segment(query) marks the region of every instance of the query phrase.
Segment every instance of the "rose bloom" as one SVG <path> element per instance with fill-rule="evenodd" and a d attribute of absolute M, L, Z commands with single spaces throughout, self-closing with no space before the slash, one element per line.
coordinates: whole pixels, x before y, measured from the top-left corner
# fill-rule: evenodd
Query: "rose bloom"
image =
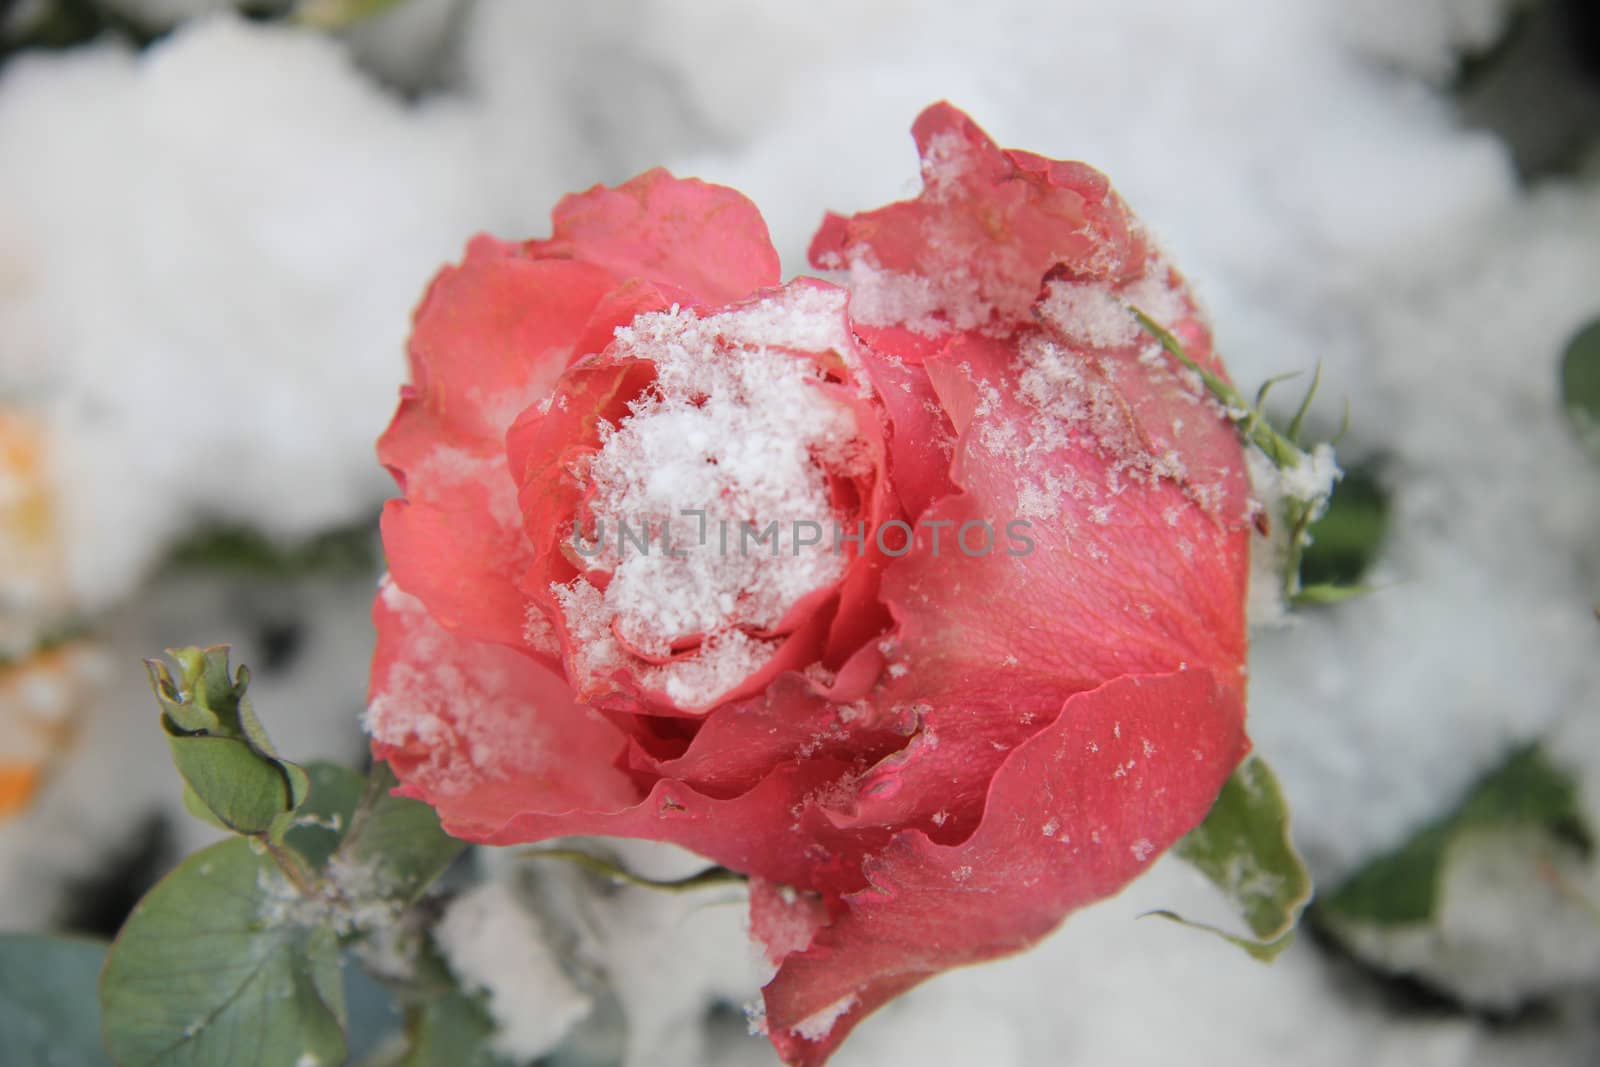
<path fill-rule="evenodd" d="M 672 841 L 749 877 L 752 929 L 774 971 L 764 990 L 766 1033 L 789 1064 L 822 1064 L 864 1015 L 940 971 L 1028 948 L 1076 908 L 1117 891 L 1201 819 L 1244 753 L 1244 608 L 1251 509 L 1241 445 L 1223 410 L 1137 326 L 1130 304 L 1174 330 L 1197 362 L 1221 374 L 1194 300 L 1101 174 L 1085 165 L 1000 149 L 963 113 L 939 103 L 915 122 L 924 186 L 918 198 L 820 226 L 809 257 L 837 280 L 782 279 L 758 210 L 736 191 L 655 171 L 562 200 L 549 239 L 511 243 L 480 236 L 434 280 L 415 316 L 408 385 L 379 453 L 402 489 L 381 524 L 391 572 L 374 605 L 378 635 L 368 724 L 375 752 L 457 837 L 501 846 L 579 833 Z"/>

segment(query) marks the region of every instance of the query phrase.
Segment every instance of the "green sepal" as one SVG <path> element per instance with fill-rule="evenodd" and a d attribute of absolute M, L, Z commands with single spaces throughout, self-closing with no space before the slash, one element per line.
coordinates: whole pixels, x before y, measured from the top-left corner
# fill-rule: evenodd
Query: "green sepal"
<path fill-rule="evenodd" d="M 1228 380 L 1191 359 L 1176 336 L 1137 307 L 1126 307 L 1139 324 L 1183 369 L 1197 376 L 1208 392 L 1220 403 L 1244 442 L 1254 445 L 1278 470 L 1292 470 L 1312 461 L 1318 451 L 1327 448 L 1331 456 L 1332 443 L 1307 449 L 1300 440 L 1302 426 L 1320 385 L 1320 366 L 1286 430 L 1281 432 L 1270 423 L 1262 407 L 1268 389 L 1275 379 L 1270 379 L 1257 395 L 1257 403 L 1252 406 Z M 1309 499 L 1284 496 L 1281 519 L 1287 524 L 1287 555 L 1283 570 L 1283 594 L 1292 605 L 1301 591 L 1302 556 L 1311 540 L 1309 530 L 1329 504 L 1329 493 L 1322 492 Z M 1338 438 L 1348 426 L 1348 408 Z"/>
<path fill-rule="evenodd" d="M 275 863 L 254 841 L 234 839 L 203 849 L 158 883 L 133 911 L 111 948 L 100 983 L 104 1044 L 120 1067 L 195 1067 L 202 1064 L 245 1063 L 265 1065 L 340 1064 L 346 1058 L 344 994 L 337 937 L 329 927 L 295 907 L 304 899 L 284 880 Z"/>
<path fill-rule="evenodd" d="M 278 841 L 291 824 L 291 815 L 304 801 L 311 785 L 302 767 L 279 758 L 251 706 L 247 693 L 249 674 L 243 666 L 230 675 L 227 645 L 203 649 L 193 647 L 168 651 L 180 670 L 176 680 L 164 662 L 146 661 L 174 763 L 186 784 L 185 805 L 210 823 L 244 835 L 267 835 Z"/>
<path fill-rule="evenodd" d="M 1185 919 L 1167 910 L 1149 913 L 1217 934 L 1263 961 L 1270 962 L 1292 942 L 1298 918 L 1312 895 L 1312 881 L 1291 839 L 1289 810 L 1275 777 L 1264 760 L 1252 755 L 1228 778 L 1206 819 L 1174 846 L 1174 854 L 1197 869 L 1226 895 L 1254 937 L 1248 938 Z"/>

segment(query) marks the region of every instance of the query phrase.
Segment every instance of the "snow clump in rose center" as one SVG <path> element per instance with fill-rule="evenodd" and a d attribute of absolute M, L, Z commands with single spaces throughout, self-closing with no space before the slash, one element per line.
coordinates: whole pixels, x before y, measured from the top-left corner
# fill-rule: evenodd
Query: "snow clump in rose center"
<path fill-rule="evenodd" d="M 555 590 L 574 633 L 605 631 L 633 656 L 658 665 L 640 678 L 683 704 L 706 704 L 772 657 L 795 604 L 839 581 L 848 565 L 852 548 L 835 544 L 838 528 L 854 529 L 847 502 L 836 500 L 834 481 L 859 474 L 871 461 L 852 409 L 829 379 L 828 353 L 837 354 L 841 369 L 852 351 L 842 323 L 843 292 L 797 287 L 706 317 L 681 308 L 643 314 L 616 332 L 612 355 L 651 361 L 656 375 L 653 385 L 630 403 L 628 416 L 600 427 L 600 447 L 589 461 L 588 540 L 580 550 L 591 573 Z M 615 655 L 590 655 L 587 667 L 614 666 Z"/>

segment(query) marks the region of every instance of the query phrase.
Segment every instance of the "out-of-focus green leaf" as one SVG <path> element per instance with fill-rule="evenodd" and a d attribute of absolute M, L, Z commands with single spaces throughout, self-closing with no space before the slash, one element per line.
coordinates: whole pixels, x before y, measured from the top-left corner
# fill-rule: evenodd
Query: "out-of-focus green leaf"
<path fill-rule="evenodd" d="M 299 0 L 292 15 L 295 20 L 321 29 L 334 30 L 342 29 L 355 23 L 380 14 L 399 5 L 405 0 Z"/>
<path fill-rule="evenodd" d="M 476 1001 L 458 990 L 453 990 L 414 1009 L 407 1020 L 408 1050 L 398 1062 L 401 1067 L 433 1067 L 444 1064 L 462 1067 L 508 1067 L 508 1063 L 491 1053 L 487 1045 L 496 1031 L 487 1011 Z"/>
<path fill-rule="evenodd" d="M 1300 566 L 1301 588 L 1297 597 L 1302 603 L 1334 603 L 1367 591 L 1359 585 L 1374 561 L 1387 533 L 1390 503 L 1373 464 L 1359 464 L 1348 467 L 1334 489 L 1323 515 L 1308 527 L 1309 542 L 1302 552 Z"/>
<path fill-rule="evenodd" d="M 1561 374 L 1562 400 L 1573 423 L 1591 446 L 1600 448 L 1600 318 L 1583 327 L 1569 342 L 1562 359 Z"/>
<path fill-rule="evenodd" d="M 1216 933 L 1268 963 L 1289 945 L 1300 914 L 1312 894 L 1311 879 L 1291 841 L 1289 812 L 1276 779 L 1264 760 L 1252 755 L 1230 777 L 1205 820 L 1175 845 L 1174 854 L 1192 865 L 1223 891 L 1253 934 L 1253 940 L 1183 919 L 1166 910 L 1154 914 Z"/>
<path fill-rule="evenodd" d="M 1506 762 L 1478 782 L 1454 811 L 1424 828 L 1401 847 L 1368 863 L 1318 905 L 1336 920 L 1355 920 L 1384 925 L 1427 922 L 1438 908 L 1439 889 L 1450 849 L 1462 836 L 1479 829 L 1518 827 L 1542 831 L 1586 855 L 1594 845 L 1583 815 L 1577 784 L 1571 775 L 1551 763 L 1536 745 L 1517 750 Z"/>
<path fill-rule="evenodd" d="M 286 578 L 313 574 L 368 574 L 378 569 L 379 552 L 375 522 L 365 522 L 329 531 L 295 543 L 278 542 L 250 528 L 233 525 L 215 525 L 199 532 L 168 553 L 167 562 L 170 567 L 228 572 L 246 576 Z"/>
<path fill-rule="evenodd" d="M 0 1067 L 106 1067 L 110 1063 L 100 1045 L 100 1030 L 96 988 L 108 947 L 100 941 L 33 934 L 0 934 Z"/>
<path fill-rule="evenodd" d="M 106 1046 L 121 1067 L 197 1067 L 213 1064 L 265 1067 L 302 1064 L 336 1065 L 345 1061 L 344 996 L 337 938 L 330 928 L 298 910 L 303 900 L 254 841 L 234 838 L 194 854 L 156 886 L 134 910 L 111 949 L 101 981 L 101 1007 Z"/>

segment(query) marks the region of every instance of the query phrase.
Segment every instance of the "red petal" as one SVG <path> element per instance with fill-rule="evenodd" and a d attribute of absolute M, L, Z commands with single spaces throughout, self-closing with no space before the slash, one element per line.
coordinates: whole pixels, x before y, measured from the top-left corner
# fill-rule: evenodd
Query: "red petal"
<path fill-rule="evenodd" d="M 584 700 L 609 703 L 614 693 L 660 714 L 701 716 L 713 708 L 754 696 L 786 671 L 801 670 L 820 661 L 831 669 L 841 668 L 864 644 L 880 636 L 890 621 L 876 594 L 883 561 L 868 531 L 863 552 L 853 554 L 839 577 L 787 603 L 780 618 L 752 637 L 771 642 L 761 664 L 701 701 L 667 696 L 661 658 L 633 655 L 626 641 L 616 639 L 614 620 L 602 620 L 592 633 L 575 633 L 553 590 L 579 577 L 598 590 L 610 576 L 584 565 L 567 545 L 575 529 L 592 529 L 588 504 L 593 488 L 584 461 L 603 445 L 602 426 L 621 424 L 655 381 L 655 364 L 625 348 L 612 348 L 574 364 L 556 385 L 551 404 L 527 409 L 509 431 L 506 444 L 533 553 L 520 585 L 557 623 L 570 677 Z M 697 308 L 673 313 L 681 319 L 712 324 L 722 360 L 751 343 L 813 365 L 819 377 L 810 384 L 833 406 L 849 409 L 868 458 L 860 472 L 829 471 L 828 487 L 847 527 L 858 518 L 870 532 L 892 513 L 894 502 L 883 473 L 887 463 L 881 410 L 870 396 L 862 352 L 850 336 L 843 291 L 823 281 L 802 279 L 775 291 L 760 293 L 726 306 Z M 675 646 L 670 664 L 692 666 L 699 649 Z"/>
<path fill-rule="evenodd" d="M 962 843 L 942 846 L 918 831 L 899 832 L 881 855 L 866 860 L 869 887 L 844 898 L 845 909 L 819 930 L 805 950 L 789 954 L 764 992 L 769 1035 L 787 1064 L 820 1066 L 865 1014 L 941 970 L 1024 950 L 1051 932 L 1071 911 L 1113 893 L 1204 817 L 1222 785 L 1249 747 L 1243 733 L 1243 705 L 1237 687 L 1198 669 L 1165 675 L 1122 678 L 1068 700 L 1054 723 L 1009 755 L 993 779 L 980 826 Z M 792 946 L 796 931 L 765 896 L 751 913 L 755 934 Z"/>
<path fill-rule="evenodd" d="M 436 623 L 420 601 L 387 582 L 373 605 L 378 640 L 371 677 L 371 704 L 366 723 L 376 758 L 389 760 L 407 793 L 436 807 L 452 832 L 472 839 L 500 830 L 512 813 L 522 810 L 563 811 L 621 806 L 638 801 L 639 789 L 615 764 L 626 740 L 621 732 L 591 709 L 575 703 L 563 678 L 530 658 L 497 645 L 462 639 Z"/>
<path fill-rule="evenodd" d="M 686 303 L 724 304 L 743 298 L 762 288 L 777 285 L 781 278 L 779 260 L 757 207 L 734 190 L 693 179 L 679 179 L 657 167 L 613 189 L 601 186 L 564 198 L 553 211 L 554 233 L 549 240 L 528 242 L 527 249 L 536 256 L 578 259 L 603 266 L 621 279 L 636 278 L 686 294 Z"/>
<path fill-rule="evenodd" d="M 914 522 L 933 500 L 957 491 L 949 476 L 956 435 L 950 417 L 941 407 L 919 357 L 928 350 L 926 340 L 902 328 L 856 327 L 863 346 L 863 363 L 886 410 L 889 428 L 890 482 L 907 518 Z"/>
<path fill-rule="evenodd" d="M 918 548 L 886 569 L 881 591 L 900 627 L 889 655 L 891 680 L 875 699 L 880 704 L 921 704 L 922 731 L 913 742 L 862 777 L 845 826 L 919 827 L 942 841 L 971 832 L 991 775 L 1013 750 L 1046 724 L 1065 698 L 1125 675 L 1162 674 L 1187 667 L 1211 669 L 1222 684 L 1242 688 L 1249 529 L 1243 521 L 1225 525 L 1170 478 L 1118 475 L 1117 460 L 1092 441 L 1043 437 L 1056 431 L 1017 395 L 1014 345 L 966 335 L 945 355 L 924 364 L 955 425 L 964 426 L 952 474 L 963 491 L 935 502 L 922 514 Z M 1243 495 L 1242 454 L 1229 436 L 1238 465 L 1229 475 Z M 934 549 L 932 523 L 944 522 L 937 554 Z M 991 531 L 994 548 L 979 554 Z"/>
<path fill-rule="evenodd" d="M 995 327 L 1025 321 L 1045 273 L 1059 264 L 1080 276 L 1116 282 L 1141 272 L 1147 253 L 1141 230 L 1101 173 L 1082 163 L 1049 161 L 1031 153 L 1001 150 L 968 116 L 944 102 L 925 109 L 912 128 L 923 162 L 924 189 L 919 197 L 845 219 L 830 215 L 813 239 L 809 254 L 813 266 L 836 269 L 860 265 L 888 288 L 865 285 L 856 297 L 863 321 L 885 324 L 915 320 L 905 309 L 914 306 L 957 328 Z"/>
<path fill-rule="evenodd" d="M 441 270 L 417 311 L 409 350 L 413 381 L 378 447 L 379 457 L 393 472 L 406 498 L 386 505 L 382 532 L 391 573 L 398 585 L 424 600 L 440 623 L 462 634 L 551 655 L 555 646 L 528 631 L 530 603 L 514 585 L 529 557 L 516 502 L 516 486 L 504 456 L 504 434 L 522 409 L 546 396 L 574 354 L 573 344 L 614 282 L 605 270 L 580 263 L 527 260 L 512 246 L 483 236 L 472 242 L 462 264 Z"/>

